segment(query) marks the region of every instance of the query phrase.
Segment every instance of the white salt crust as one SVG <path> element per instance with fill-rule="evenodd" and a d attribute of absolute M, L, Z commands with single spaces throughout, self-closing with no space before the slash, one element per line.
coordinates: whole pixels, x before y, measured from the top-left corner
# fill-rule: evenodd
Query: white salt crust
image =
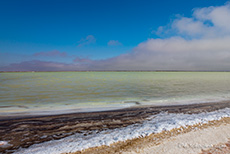
<path fill-rule="evenodd" d="M 62 139 L 50 141 L 38 144 L 33 145 L 28 148 L 24 149 L 22 148 L 15 152 L 15 154 L 58 154 L 68 152 L 74 152 L 85 149 L 98 146 L 105 145 L 109 145 L 116 142 L 120 141 L 124 141 L 130 139 L 147 136 L 154 133 L 159 133 L 165 130 L 170 130 L 181 127 L 181 126 L 185 127 L 197 124 L 203 124 L 213 120 L 219 120 L 224 117 L 230 117 L 230 108 L 227 108 L 216 111 L 204 113 L 194 114 L 189 114 L 177 113 L 179 114 L 163 112 L 159 114 L 150 117 L 145 121 L 141 124 L 135 124 L 128 126 L 124 128 L 119 128 L 112 130 L 108 130 L 100 132 L 95 131 L 90 134 L 86 136 L 78 133 L 68 137 Z"/>

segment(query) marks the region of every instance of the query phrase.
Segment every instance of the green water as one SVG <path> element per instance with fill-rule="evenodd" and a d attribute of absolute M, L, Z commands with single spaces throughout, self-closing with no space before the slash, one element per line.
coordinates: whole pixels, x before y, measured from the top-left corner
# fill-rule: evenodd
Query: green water
<path fill-rule="evenodd" d="M 226 100 L 230 98 L 230 72 L 39 72 L 33 73 L 0 73 L 0 113 L 4 114 L 17 112 L 22 113 L 44 112 L 42 111 L 51 112 L 58 112 L 62 110 L 87 111 L 105 109 L 111 109 L 136 105 L 135 102 L 139 102 L 142 105 L 157 104 L 155 105 L 196 103 L 205 102 L 210 102 Z"/>

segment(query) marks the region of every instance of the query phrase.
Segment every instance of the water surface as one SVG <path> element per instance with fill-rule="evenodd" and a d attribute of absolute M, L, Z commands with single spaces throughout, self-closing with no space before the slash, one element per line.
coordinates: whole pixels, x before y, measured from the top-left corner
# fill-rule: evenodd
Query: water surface
<path fill-rule="evenodd" d="M 230 72 L 36 72 L 32 73 L 0 73 L 0 114 L 22 113 L 26 114 L 37 113 L 45 113 L 49 112 L 58 113 L 65 110 L 71 110 L 75 112 L 101 110 L 120 108 L 136 105 L 162 105 L 169 104 L 169 105 L 180 104 L 208 102 L 213 102 L 225 100 L 229 100 L 230 96 Z"/>

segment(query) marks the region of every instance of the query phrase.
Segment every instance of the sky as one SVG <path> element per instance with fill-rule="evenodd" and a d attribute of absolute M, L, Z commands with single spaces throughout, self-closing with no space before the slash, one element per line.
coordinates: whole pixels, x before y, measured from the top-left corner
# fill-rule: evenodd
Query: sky
<path fill-rule="evenodd" d="M 90 70 L 178 70 L 201 71 L 230 71 L 230 2 L 225 0 L 195 0 L 191 1 L 179 0 L 100 0 L 41 0 L 37 1 L 25 0 L 0 0 L 0 71 L 67 71 Z"/>

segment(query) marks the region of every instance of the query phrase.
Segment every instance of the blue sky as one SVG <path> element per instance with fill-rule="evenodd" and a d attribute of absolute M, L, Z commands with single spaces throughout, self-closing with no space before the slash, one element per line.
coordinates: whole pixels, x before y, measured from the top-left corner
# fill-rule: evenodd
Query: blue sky
<path fill-rule="evenodd" d="M 218 7 L 228 5 L 227 1 L 219 0 L 194 0 L 192 1 L 178 0 L 173 1 L 169 0 L 165 1 L 145 0 L 82 0 L 43 0 L 36 1 L 26 0 L 8 0 L 6 1 L 0 1 L 0 66 L 1 70 L 7 70 L 12 63 L 17 64 L 22 67 L 21 63 L 27 62 L 37 63 L 33 65 L 38 65 L 43 62 L 51 62 L 66 66 L 72 65 L 71 70 L 75 67 L 85 69 L 92 69 L 92 67 L 81 66 L 93 61 L 93 65 L 100 65 L 99 69 L 122 69 L 123 65 L 109 68 L 102 66 L 101 61 L 116 61 L 116 56 L 119 59 L 127 55 L 133 55 L 138 48 L 139 45 L 151 39 L 159 39 L 164 40 L 173 37 L 180 37 L 186 39 L 197 39 L 204 38 L 203 32 L 195 36 L 188 34 L 188 29 L 185 33 L 181 33 L 182 28 L 172 31 L 175 21 L 183 19 L 182 17 L 190 18 L 194 21 L 201 20 L 196 17 L 193 17 L 193 13 L 196 8 L 208 8 L 211 6 Z M 150 65 L 155 69 L 162 69 L 162 67 L 157 68 L 155 64 L 146 64 L 146 67 L 142 67 L 136 66 L 137 69 L 151 69 Z M 168 69 L 183 69 L 176 66 Z M 107 62 L 103 65 L 116 65 Z M 123 69 L 129 69 L 125 63 Z M 210 22 L 207 18 L 204 24 Z M 210 19 L 212 26 L 214 21 Z M 137 61 L 142 65 L 141 60 Z M 79 60 L 76 65 L 77 58 Z M 156 54 L 153 54 L 153 59 Z M 18 70 L 15 65 L 15 70 Z M 47 69 L 52 71 L 52 68 Z M 66 70 L 71 69 L 67 67 Z M 132 59 L 130 56 L 128 59 Z M 57 70 L 55 67 L 53 70 Z M 141 52 L 147 54 L 146 52 Z"/>

